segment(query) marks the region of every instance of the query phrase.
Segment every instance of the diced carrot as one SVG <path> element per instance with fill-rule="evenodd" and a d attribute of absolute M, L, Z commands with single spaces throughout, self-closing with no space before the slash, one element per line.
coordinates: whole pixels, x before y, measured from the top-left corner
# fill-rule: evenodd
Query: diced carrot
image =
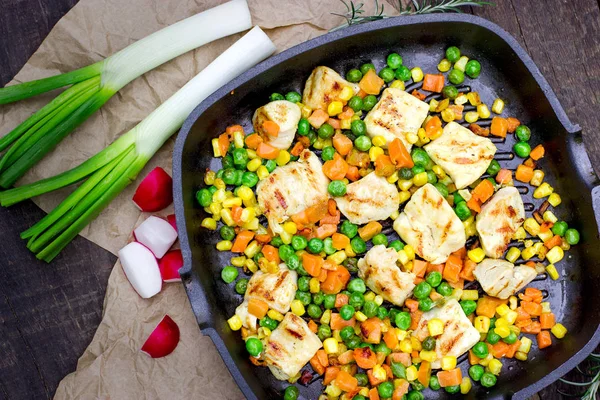
<path fill-rule="evenodd" d="M 413 273 L 418 277 L 424 277 L 427 270 L 428 262 L 421 260 L 416 260 L 416 258 L 413 262 L 413 268 L 412 273 Z"/>
<path fill-rule="evenodd" d="M 374 375 L 372 370 L 370 368 L 367 372 L 368 379 L 371 386 L 376 386 L 385 381 L 387 379 L 382 377 L 379 378 Z"/>
<path fill-rule="evenodd" d="M 316 354 L 310 359 L 310 363 L 314 370 L 318 375 L 321 375 L 325 373 L 325 366 L 322 365 L 319 360 Z"/>
<path fill-rule="evenodd" d="M 222 133 L 218 138 L 218 143 L 219 151 L 222 157 L 226 155 L 229 148 L 230 143 L 229 136 L 227 133 Z"/>
<path fill-rule="evenodd" d="M 389 155 L 381 154 L 376 158 L 375 163 L 375 172 L 378 176 L 387 177 L 393 175 L 396 170 L 396 168 Z"/>
<path fill-rule="evenodd" d="M 474 281 L 475 279 L 473 272 L 477 265 L 477 263 L 467 258 L 464 262 L 464 264 L 459 276 L 461 278 L 468 281 Z"/>
<path fill-rule="evenodd" d="M 328 276 L 328 271 L 326 269 L 322 269 L 321 272 L 318 277 L 319 282 L 325 282 Z"/>
<path fill-rule="evenodd" d="M 365 93 L 373 95 L 378 95 L 384 83 L 383 79 L 378 76 L 376 72 L 371 68 L 362 78 L 359 84 L 360 89 L 362 89 Z"/>
<path fill-rule="evenodd" d="M 337 133 L 333 136 L 332 143 L 333 141 L 333 146 L 340 155 L 345 156 L 349 153 L 353 146 L 353 142 L 345 135 L 341 133 Z"/>
<path fill-rule="evenodd" d="M 383 228 L 381 224 L 379 222 L 375 221 L 371 221 L 366 225 L 358 229 L 358 233 L 361 239 L 367 241 L 373 238 L 373 237 L 381 232 Z"/>
<path fill-rule="evenodd" d="M 444 76 L 441 74 L 425 74 L 422 85 L 422 89 L 428 91 L 437 93 L 441 93 L 444 86 Z"/>
<path fill-rule="evenodd" d="M 265 159 L 276 159 L 279 154 L 280 150 L 268 144 L 264 143 L 260 143 L 256 151 L 258 156 Z"/>
<path fill-rule="evenodd" d="M 252 134 L 247 136 L 246 135 L 245 141 L 246 145 L 248 148 L 256 150 L 258 147 L 263 141 L 262 137 L 259 135 L 255 133 Z"/>
<path fill-rule="evenodd" d="M 312 332 L 316 334 L 318 330 L 318 325 L 312 320 L 311 319 L 308 323 L 308 326 L 311 331 Z"/>
<path fill-rule="evenodd" d="M 364 347 L 362 348 L 358 348 L 354 350 L 354 358 L 357 364 L 361 368 L 366 369 L 370 369 L 374 367 L 377 363 L 377 357 L 374 351 L 373 351 L 368 347 Z"/>
<path fill-rule="evenodd" d="M 425 280 L 424 278 L 420 277 L 415 277 L 413 281 L 414 284 L 417 285 Z"/>
<path fill-rule="evenodd" d="M 431 137 L 435 135 L 442 127 L 442 123 L 439 117 L 435 116 L 431 118 L 426 122 L 425 127 L 426 136 Z"/>
<path fill-rule="evenodd" d="M 396 334 L 394 329 L 390 329 L 384 334 L 383 339 L 384 341 L 388 347 L 388 348 L 393 349 L 397 347 L 398 343 L 398 338 Z"/>
<path fill-rule="evenodd" d="M 417 309 L 417 310 L 412 311 L 410 312 L 411 320 L 411 324 L 409 328 L 409 329 L 414 330 L 417 328 L 422 317 L 423 313 L 422 311 Z"/>
<path fill-rule="evenodd" d="M 320 275 L 324 260 L 318 255 L 312 255 L 307 252 L 302 254 L 302 265 L 308 274 L 314 277 L 318 277 Z"/>
<path fill-rule="evenodd" d="M 462 380 L 462 373 L 459 367 L 448 371 L 440 371 L 436 374 L 439 381 L 441 387 L 455 386 L 460 384 Z"/>
<path fill-rule="evenodd" d="M 508 123 L 506 119 L 501 117 L 493 117 L 490 129 L 490 133 L 495 136 L 502 137 L 506 137 L 506 136 L 508 129 Z"/>
<path fill-rule="evenodd" d="M 404 305 L 412 312 L 418 310 L 418 305 L 419 305 L 418 301 L 417 301 L 413 299 L 406 299 Z"/>
<path fill-rule="evenodd" d="M 541 303 L 543 299 L 543 295 L 542 291 L 536 288 L 531 287 L 527 287 L 524 292 L 525 295 L 531 297 L 532 301 L 537 303 Z"/>
<path fill-rule="evenodd" d="M 517 317 L 516 321 L 530 320 L 531 318 L 531 316 L 521 307 L 517 307 L 517 309 L 515 310 L 517 313 Z"/>
<path fill-rule="evenodd" d="M 331 224 L 326 224 L 319 226 L 316 230 L 316 237 L 323 240 L 327 237 L 332 236 L 337 230 L 337 225 Z"/>
<path fill-rule="evenodd" d="M 427 266 L 427 274 L 428 274 L 433 271 L 435 271 L 441 273 L 443 272 L 444 264 L 434 264 L 428 263 Z"/>
<path fill-rule="evenodd" d="M 237 206 L 233 206 L 231 210 L 232 214 L 232 218 L 235 223 L 239 225 L 241 225 L 242 224 L 241 217 L 243 210 L 243 208 L 239 206 L 235 205 Z"/>
<path fill-rule="evenodd" d="M 526 183 L 530 182 L 533 176 L 533 168 L 522 164 L 517 167 L 517 169 L 515 175 L 515 179 L 522 182 Z"/>
<path fill-rule="evenodd" d="M 541 332 L 541 326 L 540 322 L 536 321 L 532 321 L 530 324 L 525 326 L 521 327 L 521 332 L 524 333 L 533 334 L 537 334 Z"/>
<path fill-rule="evenodd" d="M 331 316 L 330 322 L 330 326 L 332 330 L 340 330 L 346 326 L 354 326 L 355 322 L 354 316 L 353 318 L 349 320 L 345 320 L 337 313 L 332 313 Z"/>
<path fill-rule="evenodd" d="M 336 215 L 338 211 L 337 209 L 337 205 L 336 201 L 332 199 L 328 199 L 327 207 L 327 211 L 329 215 Z"/>
<path fill-rule="evenodd" d="M 316 354 L 317 357 L 319 361 L 324 367 L 328 367 L 329 365 L 329 360 L 325 350 L 321 349 L 319 349 Z"/>
<path fill-rule="evenodd" d="M 343 353 L 338 356 L 338 361 L 341 365 L 345 365 L 350 363 L 354 361 L 354 355 L 352 350 L 347 350 L 347 351 Z"/>
<path fill-rule="evenodd" d="M 524 327 L 531 325 L 533 321 L 532 320 L 531 318 L 527 318 L 525 319 L 520 319 L 522 320 L 517 319 L 514 325 L 521 329 Z"/>
<path fill-rule="evenodd" d="M 310 145 L 310 139 L 306 136 L 301 136 L 297 139 L 299 143 L 300 143 L 305 147 L 303 148 L 308 148 Z"/>
<path fill-rule="evenodd" d="M 447 280 L 448 282 L 452 282 L 456 283 L 460 280 L 459 275 L 462 268 L 462 260 L 453 254 L 451 254 L 446 261 L 443 273 L 443 278 Z"/>
<path fill-rule="evenodd" d="M 391 353 L 387 358 L 386 362 L 391 365 L 392 362 L 399 363 L 400 363 L 406 367 L 409 367 L 412 363 L 411 356 L 407 353 L 397 352 L 395 353 Z"/>
<path fill-rule="evenodd" d="M 480 200 L 477 197 L 473 196 L 466 202 L 466 203 L 469 208 L 470 209 L 478 213 L 481 211 L 481 204 Z"/>
<path fill-rule="evenodd" d="M 391 141 L 388 147 L 388 151 L 392 162 L 399 168 L 404 167 L 412 168 L 414 165 L 414 163 L 409 152 L 408 151 L 405 146 L 399 138 L 395 138 L 395 139 Z"/>
<path fill-rule="evenodd" d="M 343 112 L 337 115 L 339 116 L 337 116 L 340 120 L 344 120 L 351 119 L 354 115 L 354 110 L 349 107 L 344 107 Z"/>
<path fill-rule="evenodd" d="M 265 134 L 266 133 L 268 136 L 273 137 L 278 137 L 278 136 L 280 129 L 279 125 L 275 122 L 273 121 L 267 120 L 262 123 L 262 128 Z"/>
<path fill-rule="evenodd" d="M 327 224 L 335 225 L 337 226 L 338 225 L 340 221 L 341 215 L 340 211 L 336 210 L 336 211 L 333 215 L 328 213 L 324 217 L 323 216 L 319 222 L 320 227 L 321 226 Z"/>
<path fill-rule="evenodd" d="M 250 242 L 254 237 L 255 233 L 247 230 L 243 230 L 238 233 L 231 249 L 231 252 L 242 253 L 247 247 Z"/>
<path fill-rule="evenodd" d="M 335 307 L 339 309 L 340 308 L 344 305 L 348 304 L 349 300 L 349 296 L 347 294 L 339 293 L 336 296 L 335 303 Z"/>
<path fill-rule="evenodd" d="M 512 181 L 512 173 L 510 170 L 506 169 L 501 169 L 496 176 L 496 182 L 500 184 L 510 184 Z"/>
<path fill-rule="evenodd" d="M 339 153 L 335 153 L 333 159 L 325 162 L 323 166 L 323 172 L 329 179 L 334 180 L 342 180 L 345 176 L 348 170 L 349 166 L 347 162 L 341 157 Z"/>
<path fill-rule="evenodd" d="M 323 385 L 327 385 L 333 381 L 337 376 L 340 371 L 340 368 L 336 366 L 330 366 L 325 369 L 325 373 L 323 381 Z"/>
<path fill-rule="evenodd" d="M 278 252 L 278 249 L 273 246 L 269 245 L 264 245 L 261 251 L 265 257 L 269 261 L 275 262 L 275 263 L 279 264 L 280 260 Z"/>
<path fill-rule="evenodd" d="M 509 345 L 502 341 L 500 341 L 493 345 L 492 346 L 492 354 L 494 357 L 499 359 L 505 356 L 508 350 L 509 346 Z"/>
<path fill-rule="evenodd" d="M 369 400 L 380 400 L 380 397 L 377 388 L 371 388 L 369 391 Z M 372 70 L 368 71 L 371 72 Z"/>
<path fill-rule="evenodd" d="M 346 268 L 340 265 L 339 265 L 335 271 L 328 271 L 327 279 L 321 284 L 322 291 L 326 294 L 334 294 L 339 293 L 343 289 L 350 278 L 350 274 Z"/>
<path fill-rule="evenodd" d="M 308 118 L 310 125 L 317 129 L 321 127 L 329 118 L 329 117 L 328 113 L 324 111 L 325 110 L 315 109 Z"/>
<path fill-rule="evenodd" d="M 531 302 L 532 302 L 532 298 L 528 296 L 527 296 L 523 293 L 519 293 L 518 296 L 522 301 Z M 524 265 L 528 266 L 527 263 Z"/>
<path fill-rule="evenodd" d="M 471 123 L 469 126 L 469 129 L 474 133 L 477 135 L 486 137 L 489 136 L 490 132 L 488 128 L 484 128 L 479 125 L 475 123 Z"/>
<path fill-rule="evenodd" d="M 266 233 L 268 234 L 264 234 L 256 235 L 255 238 L 259 243 L 266 243 L 270 242 L 272 238 L 270 234 Z"/>
<path fill-rule="evenodd" d="M 555 319 L 555 315 L 552 313 L 542 313 L 540 317 L 539 317 L 541 328 L 542 329 L 551 329 L 556 323 Z"/>
<path fill-rule="evenodd" d="M 336 130 L 341 128 L 340 121 L 337 119 L 333 118 L 329 118 L 327 122 L 330 125 Z"/>
<path fill-rule="evenodd" d="M 451 254 L 456 257 L 457 257 L 462 260 L 466 258 L 467 256 L 467 252 L 466 247 L 461 247 L 461 248 Z"/>
<path fill-rule="evenodd" d="M 508 346 L 508 348 L 506 352 L 505 357 L 509 358 L 513 358 L 515 356 L 516 352 L 520 346 L 522 341 L 518 340 L 516 342 Z"/>
<path fill-rule="evenodd" d="M 402 400 L 407 393 L 408 393 L 410 385 L 408 381 L 403 379 L 402 379 L 400 383 L 396 386 L 392 395 L 392 400 Z"/>
<path fill-rule="evenodd" d="M 472 350 L 469 350 L 468 356 L 469 364 L 472 365 L 478 365 L 481 359 L 474 354 Z"/>
<path fill-rule="evenodd" d="M 528 167 L 535 168 L 536 165 L 534 160 L 530 158 L 528 158 L 523 162 L 523 166 L 524 165 Z"/>
<path fill-rule="evenodd" d="M 332 236 L 332 246 L 337 250 L 342 250 L 346 248 L 350 243 L 350 238 L 343 234 L 339 233 L 334 233 Z"/>
<path fill-rule="evenodd" d="M 544 221 L 540 226 L 540 232 L 546 232 L 550 230 L 554 224 L 553 223 L 548 221 Z"/>
<path fill-rule="evenodd" d="M 521 306 L 525 312 L 526 312 L 532 316 L 540 316 L 542 313 L 542 307 L 539 303 L 525 301 L 521 301 Z"/>
<path fill-rule="evenodd" d="M 516 129 L 520 124 L 520 121 L 517 119 L 513 117 L 509 117 L 505 120 L 507 120 L 507 131 L 510 133 L 514 133 Z"/>
<path fill-rule="evenodd" d="M 551 249 L 556 246 L 560 246 L 562 243 L 562 238 L 558 235 L 554 235 L 553 237 L 547 240 L 544 244 L 548 249 Z"/>
<path fill-rule="evenodd" d="M 541 144 L 537 146 L 530 152 L 530 156 L 533 160 L 537 160 L 536 161 L 544 157 L 545 153 L 545 149 L 544 148 Z"/>
<path fill-rule="evenodd" d="M 452 104 L 448 106 L 447 109 L 453 112 L 455 121 L 456 120 L 461 120 L 463 117 L 462 112 L 463 114 L 464 106 L 462 105 Z"/>
<path fill-rule="evenodd" d="M 302 143 L 300 142 L 296 142 L 296 143 L 290 152 L 291 155 L 297 157 L 301 154 L 304 149 L 304 147 Z"/>
<path fill-rule="evenodd" d="M 260 319 L 264 317 L 267 314 L 269 307 L 267 303 L 259 299 L 253 298 L 251 298 L 248 303 L 248 312 L 253 315 Z"/>
<path fill-rule="evenodd" d="M 494 186 L 488 179 L 484 179 L 471 191 L 472 197 L 476 197 L 481 203 L 485 203 L 489 198 L 491 198 L 494 193 Z"/>
<path fill-rule="evenodd" d="M 476 310 L 476 314 L 479 316 L 485 316 L 489 318 L 494 317 L 497 307 L 503 304 L 507 304 L 507 300 L 503 300 L 492 297 L 487 296 L 483 296 L 478 299 Z"/>
<path fill-rule="evenodd" d="M 550 331 L 545 330 L 540 332 L 537 335 L 537 341 L 538 347 L 539 349 L 543 349 L 548 347 L 552 345 L 552 341 L 550 333 Z"/>
<path fill-rule="evenodd" d="M 382 365 L 385 361 L 386 357 L 386 353 L 384 352 L 376 352 L 377 358 L 377 363 L 378 365 Z"/>
<path fill-rule="evenodd" d="M 422 101 L 424 101 L 426 97 L 425 93 L 423 93 L 415 89 L 411 92 L 411 95 Z"/>
<path fill-rule="evenodd" d="M 346 174 L 346 178 L 353 182 L 361 178 L 360 177 L 358 167 L 354 166 L 349 166 L 348 170 Z"/>
<path fill-rule="evenodd" d="M 459 277 L 459 280 L 455 282 L 448 282 L 451 287 L 455 289 L 464 289 L 464 279 L 460 279 Z"/>
<path fill-rule="evenodd" d="M 344 370 L 340 370 L 335 380 L 336 386 L 340 389 L 345 392 L 350 392 L 356 389 L 358 385 L 357 379 Z"/>
<path fill-rule="evenodd" d="M 427 361 L 422 361 L 418 371 L 418 376 L 417 378 L 420 383 L 426 387 L 429 387 L 429 383 L 431 374 L 431 364 Z"/>
<path fill-rule="evenodd" d="M 365 337 L 364 341 L 368 343 L 379 344 L 381 340 L 381 321 L 378 317 L 374 317 L 368 319 L 361 323 L 360 327 L 363 337 Z"/>

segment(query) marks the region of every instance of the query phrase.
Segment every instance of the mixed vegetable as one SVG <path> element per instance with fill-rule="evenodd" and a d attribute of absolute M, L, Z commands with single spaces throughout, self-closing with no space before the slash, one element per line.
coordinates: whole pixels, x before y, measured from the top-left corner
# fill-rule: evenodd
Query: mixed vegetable
<path fill-rule="evenodd" d="M 222 159 L 222 169 L 204 174 L 205 187 L 197 191 L 197 202 L 209 214 L 200 225 L 221 234 L 216 249 L 236 253 L 222 270 L 221 279 L 245 299 L 228 322 L 233 331 L 241 330 L 252 363 L 269 366 L 277 378 L 307 384 L 319 376 L 324 386 L 323 399 L 422 399 L 425 388 L 467 394 L 475 381 L 487 389 L 495 385 L 506 357 L 525 361 L 535 340 L 540 350 L 565 336 L 568 330 L 556 320 L 543 291 L 526 285 L 544 271 L 553 280 L 560 279 L 556 265 L 564 256 L 564 252 L 581 240 L 578 231 L 556 217 L 550 208 L 560 206 L 561 198 L 544 179 L 544 172 L 537 166 L 545 153 L 543 145 L 530 146 L 531 130 L 516 118 L 503 116 L 504 102 L 498 97 L 489 108 L 464 82 L 480 76 L 481 64 L 449 46 L 435 73 L 424 74 L 420 67 L 408 68 L 398 53 L 389 54 L 386 66 L 377 72 L 372 62 L 347 71 L 344 79 L 328 67 L 319 67 L 310 75 L 303 93 L 271 94 L 269 103 L 255 112 L 253 133 L 245 134 L 241 125 L 233 125 L 213 141 L 214 156 Z M 494 159 L 497 143 L 512 133 L 518 139 L 512 150 L 524 162 L 513 172 Z M 533 198 L 546 200 L 527 217 L 514 180 L 533 186 Z M 282 396 L 287 400 L 298 399 L 299 389 L 292 384 Z M 459 368 L 459 356 L 468 352 L 469 369 Z M 313 369 L 302 369 L 308 361 Z"/>

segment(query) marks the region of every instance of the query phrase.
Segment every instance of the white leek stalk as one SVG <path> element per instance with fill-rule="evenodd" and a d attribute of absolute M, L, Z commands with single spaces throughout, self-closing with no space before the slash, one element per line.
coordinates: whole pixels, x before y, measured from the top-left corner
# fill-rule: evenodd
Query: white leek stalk
<path fill-rule="evenodd" d="M 29 239 L 28 247 L 39 258 L 49 262 L 135 178 L 148 161 L 165 142 L 171 136 L 177 131 L 194 108 L 214 91 L 246 70 L 269 56 L 275 51 L 275 47 L 266 34 L 259 28 L 255 27 L 222 54 L 182 88 L 135 127 L 105 149 L 77 167 L 51 178 L 0 193 L 0 203 L 5 206 L 69 185 L 87 177 L 86 181 L 44 218 L 20 236 L 25 239 Z"/>
<path fill-rule="evenodd" d="M 101 61 L 86 67 L 64 74 L 0 89 L 0 104 L 13 102 L 68 85 L 73 85 L 62 93 L 0 140 L 0 151 L 10 147 L 0 160 L 0 187 L 9 188 L 27 171 L 74 129 L 96 111 L 120 89 L 134 79 L 152 69 L 180 55 L 217 39 L 252 28 L 251 17 L 246 0 L 233 0 L 229 2 L 195 15 L 156 32 Z"/>

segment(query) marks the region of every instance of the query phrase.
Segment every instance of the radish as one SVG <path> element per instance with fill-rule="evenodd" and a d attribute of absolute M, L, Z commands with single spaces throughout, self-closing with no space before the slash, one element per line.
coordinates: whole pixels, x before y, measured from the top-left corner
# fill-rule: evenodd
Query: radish
<path fill-rule="evenodd" d="M 143 298 L 149 298 L 160 292 L 162 285 L 162 281 L 159 268 L 156 259 L 151 251 L 140 243 L 132 242 L 120 250 L 118 254 L 125 274 L 131 284 L 138 294 Z"/>
<path fill-rule="evenodd" d="M 141 349 L 141 351 L 153 358 L 160 358 L 168 355 L 174 351 L 178 344 L 180 337 L 180 331 L 178 326 L 173 319 L 166 315 L 165 316 L 153 331 L 145 342 Z"/>
<path fill-rule="evenodd" d="M 160 167 L 156 167 L 144 178 L 138 187 L 132 199 L 133 201 L 140 210 L 147 212 L 155 212 L 163 209 L 172 203 L 173 199 L 172 191 L 173 185 L 172 178 Z"/>
<path fill-rule="evenodd" d="M 167 216 L 167 220 L 176 231 L 178 231 L 177 228 L 176 218 L 175 214 L 171 214 Z"/>
<path fill-rule="evenodd" d="M 150 216 L 134 230 L 134 234 L 137 241 L 147 247 L 154 255 L 158 259 L 162 258 L 177 239 L 177 231 L 172 227 L 170 223 L 163 219 L 155 216 Z"/>
<path fill-rule="evenodd" d="M 178 249 L 167 252 L 159 261 L 159 267 L 162 278 L 164 282 L 180 282 L 181 278 L 179 273 L 179 269 L 183 266 L 183 260 L 181 250 Z"/>

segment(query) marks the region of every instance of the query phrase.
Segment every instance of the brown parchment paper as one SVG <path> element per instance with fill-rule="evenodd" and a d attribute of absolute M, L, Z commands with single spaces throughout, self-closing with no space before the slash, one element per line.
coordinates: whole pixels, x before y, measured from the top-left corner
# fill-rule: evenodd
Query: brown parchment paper
<path fill-rule="evenodd" d="M 118 261 L 109 279 L 104 305 L 103 319 L 91 343 L 79 360 L 76 370 L 62 381 L 56 393 L 56 399 L 237 399 L 243 398 L 209 338 L 201 336 L 182 285 L 178 283 L 165 284 L 161 293 L 151 299 L 141 299 L 129 284 Z M 168 25 L 223 2 L 218 0 L 81 0 L 55 27 L 37 51 L 17 75 L 12 83 L 38 79 L 91 64 Z M 78 165 L 133 127 L 238 38 L 240 34 L 217 41 L 182 56 L 133 81 L 112 98 L 104 107 L 64 140 L 18 183 L 23 184 L 53 175 Z M 254 25 L 262 26 L 280 51 L 324 33 L 344 21 L 330 12 L 345 12 L 344 5 L 337 0 L 249 0 Z M 130 200 L 136 187 L 134 182 L 94 221 L 80 234 L 115 254 L 126 244 L 134 227 L 148 216 L 139 212 Z M 145 339 L 166 313 L 179 324 L 182 340 L 173 354 L 155 361 L 139 351 Z M 5 134 L 50 100 L 57 93 L 52 93 L 0 108 L 0 136 Z M 161 166 L 170 173 L 173 137 L 146 166 L 138 181 L 156 166 Z M 48 211 L 55 207 L 73 188 L 66 188 L 34 199 L 41 208 Z M 366 2 L 367 12 L 372 10 L 372 2 Z M 163 216 L 171 213 L 173 209 L 162 211 Z M 393 9 L 388 5 L 386 12 L 392 15 Z"/>

